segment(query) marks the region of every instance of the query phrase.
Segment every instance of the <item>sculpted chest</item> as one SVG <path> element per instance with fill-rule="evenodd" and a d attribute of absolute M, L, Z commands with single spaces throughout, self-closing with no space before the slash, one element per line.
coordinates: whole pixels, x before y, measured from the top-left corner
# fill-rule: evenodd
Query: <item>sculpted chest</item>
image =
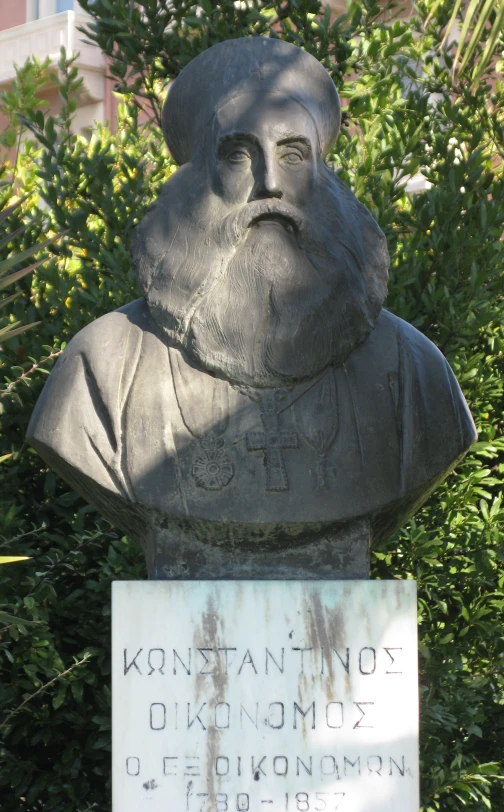
<path fill-rule="evenodd" d="M 457 384 L 442 355 L 426 339 L 395 316 L 383 312 L 371 334 L 342 365 L 291 387 L 251 389 L 231 384 L 200 369 L 181 351 L 169 346 L 152 324 L 141 300 L 96 322 L 76 337 L 58 363 L 32 417 L 29 434 L 32 443 L 58 472 L 115 524 L 144 544 L 151 577 L 247 577 L 260 571 L 264 577 L 278 576 L 279 554 L 296 557 L 282 566 L 284 578 L 296 573 L 346 572 L 346 578 L 368 570 L 365 560 L 356 569 L 353 549 L 367 550 L 369 541 L 388 535 L 421 504 L 475 437 L 473 425 Z M 345 538 L 341 555 L 335 539 L 340 533 Z M 302 549 L 306 559 L 300 571 L 298 551 Z"/>
<path fill-rule="evenodd" d="M 377 379 L 357 388 L 348 368 L 330 369 L 312 381 L 284 389 L 254 389 L 234 387 L 195 368 L 178 350 L 161 347 L 157 377 L 146 380 L 149 374 L 140 361 L 124 416 L 127 471 L 135 498 L 165 515 L 244 523 L 287 522 L 329 522 L 355 516 L 355 489 L 361 494 L 362 513 L 369 512 L 369 505 L 393 499 L 399 487 L 399 434 L 392 389 Z M 380 476 L 380 467 L 394 463 L 395 477 Z M 345 510 L 352 500 L 351 514 Z"/>

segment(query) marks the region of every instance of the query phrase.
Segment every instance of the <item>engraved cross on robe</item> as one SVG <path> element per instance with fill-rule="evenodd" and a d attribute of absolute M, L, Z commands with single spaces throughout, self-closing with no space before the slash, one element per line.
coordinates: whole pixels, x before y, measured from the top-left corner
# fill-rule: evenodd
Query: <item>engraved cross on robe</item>
<path fill-rule="evenodd" d="M 247 450 L 252 451 L 264 451 L 266 470 L 266 491 L 286 491 L 289 487 L 283 454 L 283 450 L 298 448 L 298 436 L 296 432 L 279 430 L 279 415 L 277 406 L 275 402 L 275 391 L 269 391 L 262 394 L 260 407 L 263 426 L 263 431 L 248 432 L 246 436 Z"/>

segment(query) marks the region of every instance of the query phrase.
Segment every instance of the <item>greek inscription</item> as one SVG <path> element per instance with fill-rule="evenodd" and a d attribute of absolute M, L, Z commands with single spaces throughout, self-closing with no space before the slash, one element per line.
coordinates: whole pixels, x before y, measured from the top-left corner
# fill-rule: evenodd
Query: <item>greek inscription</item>
<path fill-rule="evenodd" d="M 268 676 L 269 672 L 268 668 L 270 659 L 274 665 L 275 665 L 281 674 L 285 673 L 284 672 L 284 660 L 285 650 L 283 647 L 281 650 L 281 666 L 277 661 L 272 654 L 268 648 L 266 648 L 265 668 L 265 672 Z"/>
<path fill-rule="evenodd" d="M 328 727 L 335 729 L 343 727 L 344 717 L 343 706 L 343 702 L 329 702 L 326 707 L 326 722 Z"/>
<path fill-rule="evenodd" d="M 383 759 L 379 756 L 370 756 L 367 760 L 367 766 L 369 775 L 375 774 L 381 777 L 382 765 Z"/>
<path fill-rule="evenodd" d="M 215 666 L 214 664 L 211 670 L 206 670 L 206 666 L 210 664 L 211 660 L 206 656 L 205 652 L 213 652 L 213 649 L 209 648 L 198 648 L 197 650 L 199 654 L 203 657 L 204 661 L 205 661 L 202 667 L 197 674 L 202 675 L 211 675 L 215 673 Z"/>
<path fill-rule="evenodd" d="M 300 767 L 304 768 L 305 773 L 311 776 L 313 767 L 313 758 L 311 755 L 309 758 L 309 762 L 308 766 L 299 756 L 296 759 L 296 775 L 299 776 L 300 774 Z"/>
<path fill-rule="evenodd" d="M 148 660 L 148 665 L 150 669 L 148 676 L 152 675 L 155 671 L 159 671 L 159 673 L 164 674 L 163 670 L 165 663 L 165 653 L 164 649 L 160 648 L 149 649 Z M 159 663 L 156 666 L 155 661 L 159 659 Z M 157 654 L 161 655 L 158 658 Z M 154 663 L 151 661 L 154 660 Z"/>
<path fill-rule="evenodd" d="M 228 652 L 235 652 L 237 651 L 236 647 L 232 648 L 218 648 L 219 653 L 220 652 L 224 652 L 225 664 L 225 675 L 228 676 L 228 669 L 229 665 L 228 658 Z"/>
<path fill-rule="evenodd" d="M 266 720 L 267 725 L 273 729 L 279 729 L 283 728 L 284 724 L 285 716 L 285 710 L 283 702 L 274 702 L 270 703 L 268 716 Z M 273 720 L 275 720 L 275 724 Z"/>
<path fill-rule="evenodd" d="M 249 648 L 240 650 L 236 647 L 225 646 L 217 648 L 203 647 L 183 651 L 172 648 L 173 657 L 172 672 L 174 676 L 192 676 L 194 664 L 198 676 L 209 676 L 220 674 L 227 676 L 263 673 L 267 676 L 288 673 L 313 676 L 325 676 L 329 665 L 329 674 L 337 676 L 342 673 L 350 674 L 354 667 L 363 675 L 383 674 L 390 675 L 403 674 L 399 653 L 403 651 L 403 647 L 385 647 L 377 649 L 371 646 L 364 646 L 358 651 L 349 649 L 301 647 L 281 648 L 275 651 L 267 647 L 259 651 Z M 168 653 L 165 648 L 157 647 L 147 650 L 139 648 L 134 656 L 127 649 L 123 650 L 124 663 L 123 672 L 125 676 L 132 670 L 142 676 L 151 676 L 155 671 L 165 676 Z M 311 651 L 311 657 L 306 656 Z"/>
<path fill-rule="evenodd" d="M 336 775 L 336 777 L 339 781 L 339 772 L 336 760 L 333 756 L 322 756 L 320 768 L 322 776 L 331 776 Z"/>
<path fill-rule="evenodd" d="M 252 774 L 255 781 L 259 780 L 261 774 L 266 776 L 266 772 L 264 770 L 262 766 L 267 756 L 263 756 L 260 760 L 256 766 L 254 757 L 251 758 Z"/>
<path fill-rule="evenodd" d="M 150 707 L 150 728 L 154 731 L 164 730 L 166 726 L 166 706 L 162 703 L 152 703 Z"/>
<path fill-rule="evenodd" d="M 136 662 L 137 659 L 143 650 L 144 649 L 140 648 L 135 656 L 128 665 L 127 662 L 127 649 L 124 649 L 124 675 L 127 675 L 131 668 L 134 667 L 141 676 L 142 672 Z"/>
<path fill-rule="evenodd" d="M 373 728 L 373 725 L 361 724 L 362 720 L 365 718 L 366 714 L 362 707 L 364 705 L 370 705 L 370 706 L 374 705 L 374 702 L 355 702 L 353 703 L 361 713 L 360 719 L 354 724 L 353 729 L 368 728 L 370 729 Z"/>
<path fill-rule="evenodd" d="M 375 673 L 376 669 L 376 650 L 371 647 L 363 647 L 359 653 L 359 670 L 362 675 L 370 675 Z"/>
<path fill-rule="evenodd" d="M 245 665 L 251 665 L 256 675 L 258 673 L 251 655 L 249 650 L 248 648 L 245 654 L 241 665 L 238 671 L 238 675 L 242 674 L 242 670 Z"/>
<path fill-rule="evenodd" d="M 126 771 L 128 775 L 133 776 L 138 776 L 140 772 L 140 760 L 136 757 L 128 757 L 126 760 Z"/>
<path fill-rule="evenodd" d="M 297 729 L 297 718 L 296 713 L 298 713 L 302 716 L 304 721 L 309 713 L 312 712 L 312 721 L 311 728 L 315 730 L 315 702 L 312 702 L 310 706 L 304 712 L 295 701 L 294 702 L 294 721 L 293 725 L 294 729 Z"/>
<path fill-rule="evenodd" d="M 393 651 L 402 651 L 402 647 L 388 648 L 384 646 L 384 650 L 388 655 L 391 661 L 388 668 L 385 673 L 388 675 L 393 674 L 402 674 L 402 671 L 398 670 L 390 670 L 390 668 L 395 662 L 396 658 L 390 653 Z"/>
<path fill-rule="evenodd" d="M 316 702 L 306 699 L 306 704 L 296 701 L 287 707 L 285 703 L 277 700 L 270 702 L 265 699 L 263 703 L 233 705 L 225 701 L 214 703 L 184 703 L 182 729 L 213 730 L 222 731 L 239 729 L 245 731 L 252 728 L 258 730 L 264 727 L 274 730 L 283 730 L 287 724 L 294 730 L 317 729 L 325 727 L 331 730 L 374 728 L 375 722 L 371 711 L 376 703 L 364 700 L 349 702 L 333 700 L 318 706 L 320 712 L 317 713 Z M 179 703 L 166 704 L 159 702 L 153 702 L 150 707 L 150 727 L 154 730 L 172 729 L 179 730 Z"/>
<path fill-rule="evenodd" d="M 346 647 L 346 656 L 344 661 L 341 655 L 337 650 L 333 648 L 332 650 L 333 660 L 333 664 L 335 655 L 343 667 L 346 673 L 349 674 L 350 672 L 350 649 Z"/>
<path fill-rule="evenodd" d="M 203 710 L 206 706 L 207 703 L 203 703 L 197 712 L 191 720 L 191 703 L 187 703 L 187 729 L 190 729 L 197 720 L 200 723 L 202 731 L 207 729 L 203 723 L 199 715 Z"/>
<path fill-rule="evenodd" d="M 293 646 L 292 651 L 300 652 L 300 674 L 304 674 L 304 653 L 308 651 L 313 651 L 313 648 L 302 648 L 294 647 Z"/>
<path fill-rule="evenodd" d="M 180 812 L 319 812 L 350 812 L 360 804 L 370 812 L 390 799 L 392 810 L 406 810 L 415 793 L 416 759 L 411 720 L 402 717 L 417 708 L 410 682 L 414 653 L 396 616 L 386 625 L 383 611 L 376 612 L 376 622 L 384 616 L 384 628 L 377 633 L 373 616 L 366 625 L 340 622 L 337 610 L 311 617 L 305 597 L 289 608 L 281 590 L 262 617 L 255 594 L 239 601 L 236 611 L 225 615 L 217 604 L 221 588 L 210 590 L 206 603 L 198 603 L 202 621 L 195 624 L 192 609 L 186 626 L 178 628 L 176 619 L 147 629 L 144 637 L 124 636 L 114 660 L 114 687 L 123 686 L 123 703 L 133 702 L 132 723 L 136 732 L 128 730 L 117 746 L 124 790 L 119 806 L 134 810 L 149 800 Z M 250 603 L 250 618 L 239 614 Z M 140 754 L 126 758 L 126 751 Z"/>
<path fill-rule="evenodd" d="M 216 703 L 215 710 L 215 727 L 220 730 L 225 729 L 229 729 L 230 723 L 230 707 L 229 703 L 224 702 Z"/>
<path fill-rule="evenodd" d="M 357 768 L 357 773 L 360 777 L 361 773 L 361 767 L 360 756 L 353 762 L 345 756 L 344 759 L 344 775 L 347 776 L 351 768 Z M 348 766 L 348 771 L 346 770 Z"/>
<path fill-rule="evenodd" d="M 340 781 L 341 775 L 346 776 L 396 776 L 404 777 L 408 771 L 404 756 L 395 758 L 391 757 L 384 758 L 377 754 L 337 758 L 330 753 L 315 759 L 312 755 L 291 756 L 281 755 L 272 756 L 251 756 L 246 758 L 247 770 L 250 766 L 251 775 L 258 781 L 257 775 L 285 777 L 290 774 L 300 776 L 330 777 Z M 199 756 L 164 756 L 162 762 L 163 776 L 172 777 L 182 775 L 194 777 L 200 775 L 201 763 Z M 219 777 L 232 776 L 242 777 L 242 764 L 243 758 L 218 755 L 213 765 L 214 774 Z M 140 760 L 131 757 L 127 763 L 128 774 L 136 776 L 140 768 Z"/>
<path fill-rule="evenodd" d="M 288 761 L 287 757 L 283 756 L 275 756 L 273 760 L 273 771 L 275 775 L 285 777 L 288 772 Z"/>
<path fill-rule="evenodd" d="M 173 649 L 173 675 L 177 675 L 177 660 L 182 667 L 185 671 L 187 675 L 191 676 L 191 650 L 189 647 L 188 651 L 187 660 L 188 665 L 185 664 L 181 657 L 175 649 Z"/>
<path fill-rule="evenodd" d="M 188 756 L 185 760 L 184 776 L 200 776 L 199 756 Z"/>
<path fill-rule="evenodd" d="M 163 757 L 163 776 L 177 776 L 177 767 L 178 757 Z"/>
<path fill-rule="evenodd" d="M 222 756 L 217 756 L 215 764 L 215 771 L 217 776 L 224 776 L 229 774 L 230 766 L 229 758 Z"/>
<path fill-rule="evenodd" d="M 240 726 L 243 727 L 243 718 L 244 714 L 257 730 L 258 726 L 259 703 L 255 703 L 255 717 L 253 717 L 243 705 L 240 705 Z"/>
<path fill-rule="evenodd" d="M 400 775 L 403 776 L 405 775 L 405 758 L 403 755 L 401 761 L 401 766 L 390 756 L 390 764 L 389 775 L 392 776 L 393 774 L 393 767 L 395 767 Z"/>

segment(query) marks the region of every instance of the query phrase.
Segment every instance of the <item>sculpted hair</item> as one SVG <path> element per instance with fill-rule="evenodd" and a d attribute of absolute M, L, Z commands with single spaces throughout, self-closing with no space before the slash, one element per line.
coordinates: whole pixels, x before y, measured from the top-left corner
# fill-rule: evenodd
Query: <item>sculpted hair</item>
<path fill-rule="evenodd" d="M 358 200 L 354 194 L 328 166 L 320 159 L 318 163 L 318 172 L 322 202 L 329 210 L 333 210 L 335 205 L 341 212 L 341 217 L 334 217 L 329 223 L 323 222 L 325 228 L 330 227 L 331 233 L 350 256 L 354 258 L 355 266 L 362 276 L 365 289 L 366 309 L 370 318 L 375 321 L 387 296 L 388 274 L 390 262 L 386 238 L 368 209 Z"/>

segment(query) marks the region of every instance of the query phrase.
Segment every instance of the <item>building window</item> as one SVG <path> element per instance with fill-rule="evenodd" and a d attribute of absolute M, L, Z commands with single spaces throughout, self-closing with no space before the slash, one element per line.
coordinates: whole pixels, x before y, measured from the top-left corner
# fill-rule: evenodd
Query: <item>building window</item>
<path fill-rule="evenodd" d="M 40 0 L 27 0 L 27 21 L 31 21 L 36 20 L 40 18 Z"/>
<path fill-rule="evenodd" d="M 74 0 L 26 0 L 27 16 L 27 21 L 31 21 L 47 17 L 54 14 L 74 10 Z"/>

